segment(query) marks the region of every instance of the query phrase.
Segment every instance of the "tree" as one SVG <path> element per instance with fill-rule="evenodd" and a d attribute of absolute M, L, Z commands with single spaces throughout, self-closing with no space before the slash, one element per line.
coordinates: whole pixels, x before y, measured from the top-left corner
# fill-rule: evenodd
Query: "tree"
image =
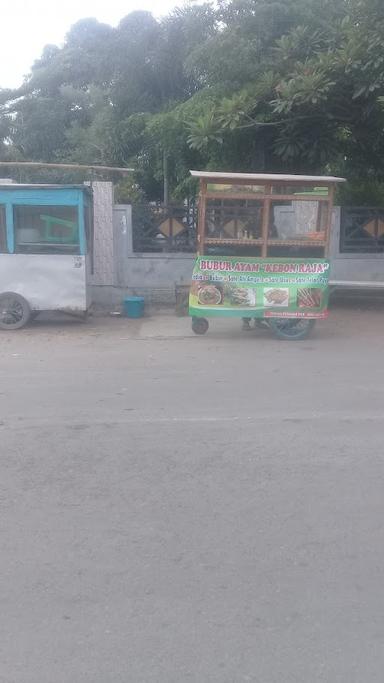
<path fill-rule="evenodd" d="M 346 2 L 306 4 L 307 24 L 292 27 L 272 44 L 258 63 L 254 78 L 235 91 L 229 87 L 227 93 L 217 99 L 208 117 L 201 116 L 191 124 L 190 144 L 201 150 L 216 141 L 224 149 L 225 142 L 249 129 L 248 138 L 263 148 L 263 166 L 273 170 L 277 167 L 312 171 L 344 166 L 344 170 L 356 173 L 362 172 L 363 166 L 375 175 L 382 174 L 382 150 L 384 121 L 378 98 L 383 89 L 383 64 L 384 52 L 382 8 L 376 1 L 360 2 Z M 225 29 L 219 41 L 230 40 L 229 30 Z M 262 4 L 254 3 L 254 19 L 258 8 L 264 9 Z M 248 157 L 247 166 L 252 166 L 252 160 Z"/>
<path fill-rule="evenodd" d="M 357 180 L 362 177 L 383 182 L 384 120 L 384 4 L 379 0 L 222 0 L 214 7 L 208 4 L 177 9 L 160 21 L 144 11 L 129 13 L 115 29 L 89 18 L 78 22 L 68 33 L 62 49 L 49 44 L 32 67 L 30 75 L 17 91 L 0 91 L 0 153 L 3 159 L 17 155 L 31 160 L 61 160 L 134 166 L 137 170 L 131 191 L 138 185 L 150 200 L 162 198 L 165 169 L 172 197 L 183 196 L 195 190 L 188 173 L 191 167 L 240 171 L 336 172 Z"/>

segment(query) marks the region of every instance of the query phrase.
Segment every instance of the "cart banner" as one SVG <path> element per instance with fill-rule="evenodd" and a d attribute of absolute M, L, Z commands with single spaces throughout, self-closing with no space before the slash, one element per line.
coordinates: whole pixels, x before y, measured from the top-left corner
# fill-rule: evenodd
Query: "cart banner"
<path fill-rule="evenodd" d="M 322 259 L 311 259 L 223 257 L 199 256 L 195 262 L 189 300 L 189 311 L 191 316 L 215 316 L 311 318 L 323 318 L 327 317 L 328 293 L 329 261 Z"/>

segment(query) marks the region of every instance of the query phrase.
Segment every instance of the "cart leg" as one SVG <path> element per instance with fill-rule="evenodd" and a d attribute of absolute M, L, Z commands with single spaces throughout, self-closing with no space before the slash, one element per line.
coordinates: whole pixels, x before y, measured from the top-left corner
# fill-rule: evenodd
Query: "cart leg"
<path fill-rule="evenodd" d="M 254 321 L 254 325 L 255 329 L 264 329 L 264 330 L 269 328 L 269 326 L 268 321 L 263 318 L 255 318 Z"/>

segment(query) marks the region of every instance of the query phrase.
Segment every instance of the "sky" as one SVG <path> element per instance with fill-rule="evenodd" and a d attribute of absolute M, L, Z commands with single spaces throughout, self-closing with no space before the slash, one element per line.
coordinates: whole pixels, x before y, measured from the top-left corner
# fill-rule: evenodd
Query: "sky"
<path fill-rule="evenodd" d="M 40 55 L 44 46 L 48 44 L 55 44 L 60 45 L 71 25 L 80 19 L 88 17 L 95 17 L 100 21 L 115 26 L 121 19 L 132 11 L 141 9 L 151 11 L 156 17 L 166 14 L 173 6 L 183 4 L 174 0 L 11 0 L 7 5 L 7 10 L 3 9 L 0 24 L 0 88 L 17 87 L 22 83 L 23 78 L 29 71 L 32 64 Z M 0 4 L 5 4 L 5 0 L 0 0 Z"/>

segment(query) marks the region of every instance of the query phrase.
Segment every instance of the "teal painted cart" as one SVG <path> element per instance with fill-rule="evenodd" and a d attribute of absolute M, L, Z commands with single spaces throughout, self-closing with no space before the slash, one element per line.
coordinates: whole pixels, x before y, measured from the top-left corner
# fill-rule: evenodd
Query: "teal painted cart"
<path fill-rule="evenodd" d="M 0 186 L 0 329 L 19 329 L 42 311 L 60 311 L 81 316 L 85 316 L 91 304 L 91 290 L 90 279 L 92 267 L 93 233 L 92 191 L 88 187 L 81 185 L 28 185 L 8 184 Z"/>

